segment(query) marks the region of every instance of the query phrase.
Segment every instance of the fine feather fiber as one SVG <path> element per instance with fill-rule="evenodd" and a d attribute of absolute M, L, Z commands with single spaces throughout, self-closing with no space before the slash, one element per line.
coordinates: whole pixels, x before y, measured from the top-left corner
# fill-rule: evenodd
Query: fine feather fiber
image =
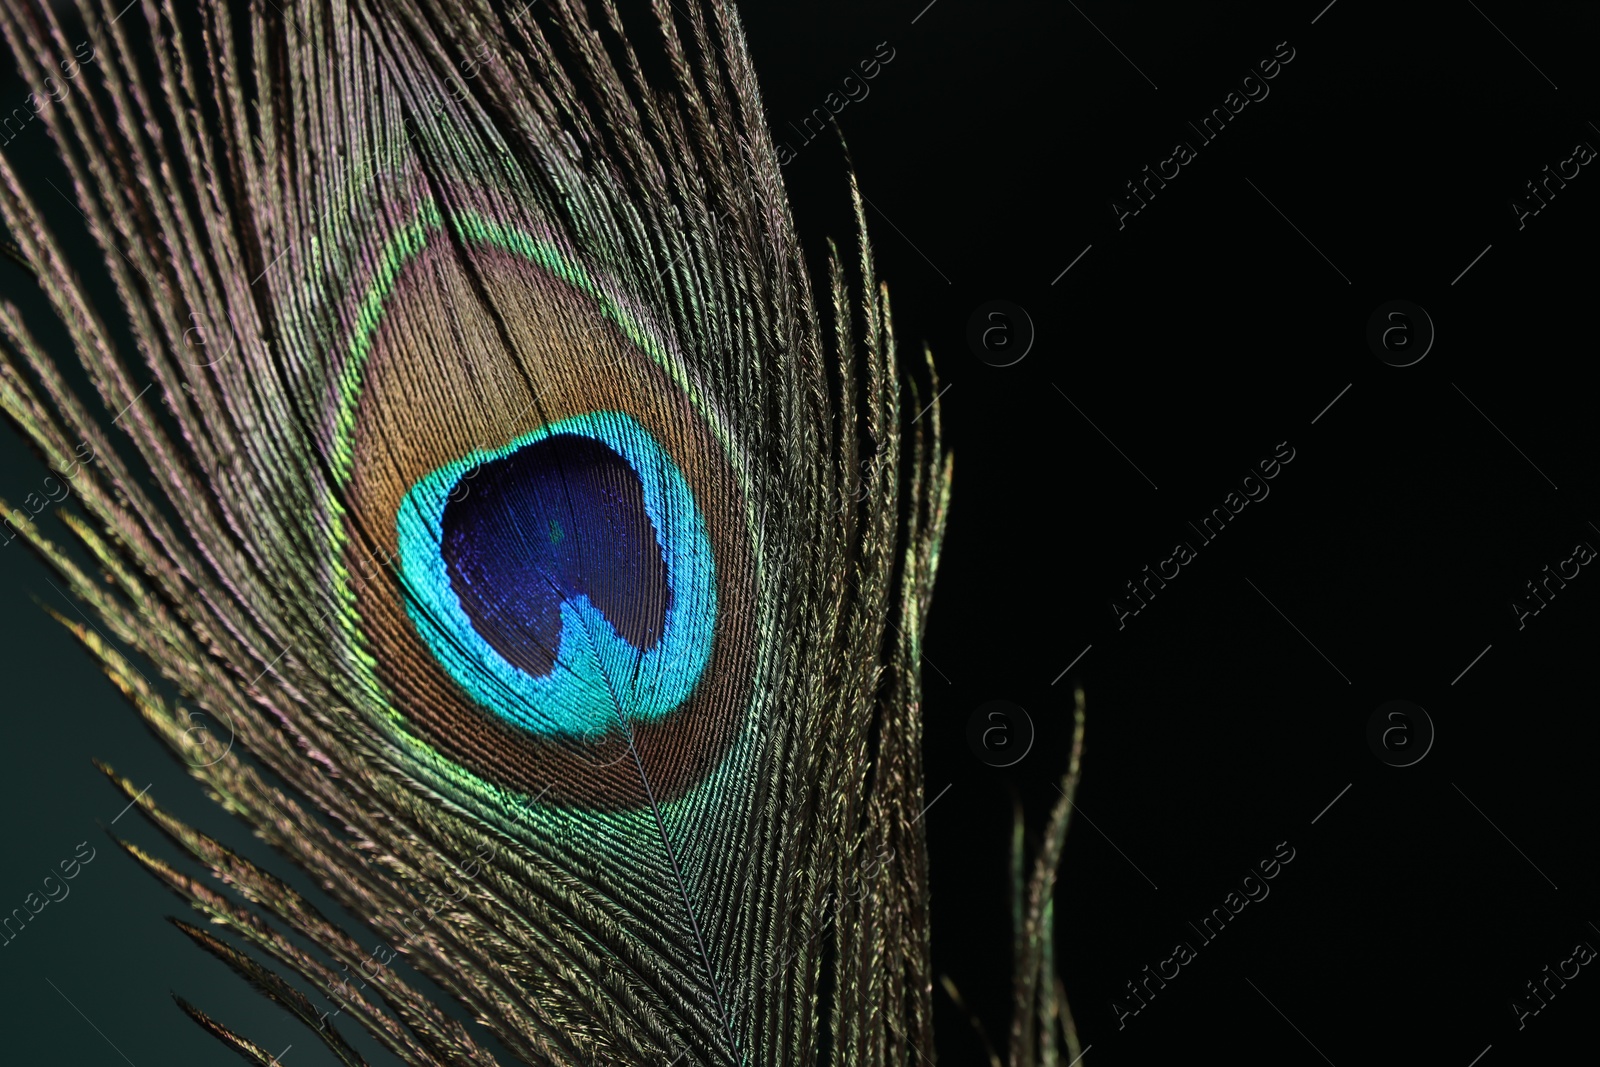
<path fill-rule="evenodd" d="M 359 1027 L 405 1064 L 740 1064 L 908 1065 L 931 1053 L 927 869 L 923 836 L 919 656 L 950 486 L 939 422 L 931 360 L 898 353 L 853 180 L 854 250 L 830 249 L 815 288 L 797 240 L 738 19 L 721 0 L 657 1 L 623 19 L 612 0 L 545 0 L 516 12 L 479 0 L 139 0 L 79 1 L 73 25 L 46 2 L 0 4 L 0 27 L 26 83 L 38 85 L 85 31 L 97 58 L 41 116 L 99 255 L 74 263 L 77 236 L 52 232 L 34 176 L 0 155 L 0 223 L 42 295 L 27 307 L 0 304 L 0 407 L 77 494 L 54 533 L 7 507 L 7 521 L 60 575 L 99 625 L 62 619 L 209 792 L 371 928 L 353 936 L 283 881 L 168 814 L 108 765 L 105 773 L 173 843 L 165 857 L 127 842 L 124 850 L 201 916 L 177 928 L 310 1028 L 343 1064 L 363 1061 L 345 1033 Z M 492 1051 L 387 963 L 400 957 L 460 1003 L 501 1048 Z M 181 1009 L 248 1062 L 271 1060 L 190 992 Z M 80 389 L 29 325 L 56 318 L 89 385 Z M 160 672 L 181 700 L 159 692 L 101 631 Z M 207 747 L 199 716 L 227 725 L 233 744 Z"/>

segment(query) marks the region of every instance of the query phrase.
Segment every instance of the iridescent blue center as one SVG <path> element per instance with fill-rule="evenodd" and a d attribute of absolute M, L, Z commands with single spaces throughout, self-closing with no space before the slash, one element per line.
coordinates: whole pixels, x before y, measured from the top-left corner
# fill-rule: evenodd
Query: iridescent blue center
<path fill-rule="evenodd" d="M 674 711 L 691 694 L 709 659 L 717 611 L 713 557 L 704 520 L 682 473 L 654 438 L 628 415 L 597 411 L 539 428 L 498 449 L 475 451 L 424 476 L 406 493 L 397 515 L 401 574 L 407 590 L 406 607 L 417 632 L 455 681 L 478 703 L 506 721 L 540 735 L 594 739 L 630 721 L 655 721 Z"/>

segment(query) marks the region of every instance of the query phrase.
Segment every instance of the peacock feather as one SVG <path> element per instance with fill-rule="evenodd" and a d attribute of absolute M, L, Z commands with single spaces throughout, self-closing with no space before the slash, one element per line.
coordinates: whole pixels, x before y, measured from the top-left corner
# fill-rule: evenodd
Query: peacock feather
<path fill-rule="evenodd" d="M 0 306 L 2 408 L 75 493 L 64 544 L 9 507 L 8 519 L 100 621 L 62 619 L 213 795 L 372 927 L 380 949 L 349 935 L 290 886 L 165 812 L 109 766 L 104 769 L 193 863 L 123 847 L 205 920 L 179 928 L 305 1022 L 344 1063 L 362 1062 L 340 1030 L 358 1025 L 406 1064 L 494 1063 L 469 1032 L 387 964 L 399 956 L 448 992 L 516 1059 L 547 1064 L 908 1064 L 932 1045 L 917 663 L 950 483 L 939 427 L 931 361 L 898 354 L 855 188 L 856 250 L 828 249 L 825 284 L 815 290 L 797 239 L 737 17 L 719 0 L 651 4 L 654 28 L 628 31 L 612 0 L 552 0 L 509 12 L 482 0 L 317 0 L 78 3 L 75 20 L 44 1 L 0 5 L 0 26 L 24 80 L 42 85 L 85 38 L 94 57 L 41 115 L 99 256 L 84 263 L 48 223 L 38 179 L 0 155 L 0 221 L 42 296 L 42 307 Z M 86 376 L 76 385 L 28 324 L 41 311 L 59 321 Z M 267 1052 L 183 1000 L 184 1009 L 248 1061 L 269 1063 Z M 101 631 L 155 667 L 183 698 L 165 697 Z"/>

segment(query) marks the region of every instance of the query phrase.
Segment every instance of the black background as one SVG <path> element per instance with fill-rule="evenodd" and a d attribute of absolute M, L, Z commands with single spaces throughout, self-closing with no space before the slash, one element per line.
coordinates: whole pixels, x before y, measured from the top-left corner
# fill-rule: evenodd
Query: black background
<path fill-rule="evenodd" d="M 992 1035 L 1004 1034 L 1009 1013 L 1008 844 L 1013 790 L 1037 834 L 1065 766 L 1073 682 L 1087 691 L 1088 751 L 1057 898 L 1059 963 L 1091 1066 L 1205 1056 L 1245 1063 L 1539 1063 L 1588 1045 L 1600 984 L 1588 966 L 1519 1031 L 1511 999 L 1596 929 L 1593 651 L 1599 580 L 1586 568 L 1521 629 L 1509 605 L 1521 586 L 1600 537 L 1594 466 L 1593 238 L 1600 179 L 1588 165 L 1520 229 L 1510 201 L 1582 141 L 1600 147 L 1592 54 L 1600 17 L 1591 5 L 1306 3 L 1121 5 L 910 0 L 742 8 L 774 135 L 798 149 L 784 171 L 807 247 L 850 234 L 842 152 L 829 136 L 804 145 L 791 131 L 886 41 L 894 56 L 837 116 L 858 172 L 902 344 L 933 346 L 956 469 L 955 501 L 924 655 L 935 968 L 951 977 Z M 108 758 L 187 819 L 242 843 L 243 831 L 212 807 L 33 598 L 73 614 L 18 544 L 0 550 L 0 680 L 5 696 L 3 911 L 18 903 L 82 839 L 99 850 L 72 890 L 0 952 L 8 1060 L 200 1064 L 226 1055 L 170 1006 L 172 987 L 300 1064 L 331 1062 L 315 1041 L 160 921 L 177 906 L 100 833 L 122 806 L 87 761 Z M 1381 764 L 1365 740 L 1369 715 L 1391 698 L 1424 706 L 1438 733 L 1425 759 L 1405 769 Z M 968 717 L 994 698 L 1023 706 L 1038 734 L 1026 758 L 1007 770 L 985 766 L 967 746 Z M 1026 359 L 1003 369 L 978 360 L 965 341 L 970 314 L 992 298 L 1025 307 L 1037 332 Z M 1419 364 L 1387 366 L 1366 343 L 1368 315 L 1394 298 L 1426 308 L 1438 338 Z M 1190 930 L 1283 841 L 1295 858 L 1212 944 Z M 1209 146 L 1189 130 L 1283 41 L 1295 56 Z M 1210 545 L 1189 530 L 1284 441 L 1295 457 Z M 1110 601 L 1182 540 L 1199 551 L 1121 630 Z M 1198 156 L 1120 228 L 1110 203 L 1184 139 Z M 1121 1027 L 1110 1002 L 1184 940 L 1198 957 Z M 936 989 L 938 1055 L 950 1064 L 986 1062 L 967 1019 Z M 11 435 L 0 493 L 18 500 L 45 474 Z M 16 164 L 49 147 L 37 128 L 3 149 Z M 114 828 L 158 844 L 131 816 Z"/>

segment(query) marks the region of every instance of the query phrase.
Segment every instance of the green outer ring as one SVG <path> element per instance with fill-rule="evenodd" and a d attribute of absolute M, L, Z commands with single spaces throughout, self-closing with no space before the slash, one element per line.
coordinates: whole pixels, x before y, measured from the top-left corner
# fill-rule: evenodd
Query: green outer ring
<path fill-rule="evenodd" d="M 348 543 L 343 520 L 348 513 L 339 499 L 351 476 L 356 409 L 362 392 L 364 368 L 388 300 L 403 270 L 427 247 L 431 231 L 443 230 L 446 220 L 430 196 L 422 201 L 415 219 L 389 239 L 380 255 L 377 276 L 363 295 L 345 366 L 338 378 L 339 400 L 330 459 L 334 480 L 323 501 L 329 518 L 330 564 L 338 620 L 348 640 L 345 652 L 349 666 L 369 691 L 386 694 L 381 707 L 406 753 L 456 786 L 478 796 L 506 795 L 509 791 L 450 760 L 410 730 L 405 716 L 393 706 L 375 672 L 377 662 L 367 649 L 343 554 Z M 525 258 L 596 302 L 598 309 L 686 393 L 694 410 L 704 419 L 729 458 L 745 500 L 747 532 L 755 566 L 755 589 L 764 589 L 765 563 L 748 472 L 719 411 L 708 401 L 672 350 L 580 266 L 570 261 L 552 242 L 540 240 L 520 228 L 504 225 L 468 208 L 449 221 L 456 236 L 464 241 L 489 245 Z M 760 690 L 767 670 L 763 657 L 757 657 L 751 701 Z M 702 784 L 718 776 L 715 769 L 702 778 Z M 527 794 L 510 795 L 526 803 Z"/>

